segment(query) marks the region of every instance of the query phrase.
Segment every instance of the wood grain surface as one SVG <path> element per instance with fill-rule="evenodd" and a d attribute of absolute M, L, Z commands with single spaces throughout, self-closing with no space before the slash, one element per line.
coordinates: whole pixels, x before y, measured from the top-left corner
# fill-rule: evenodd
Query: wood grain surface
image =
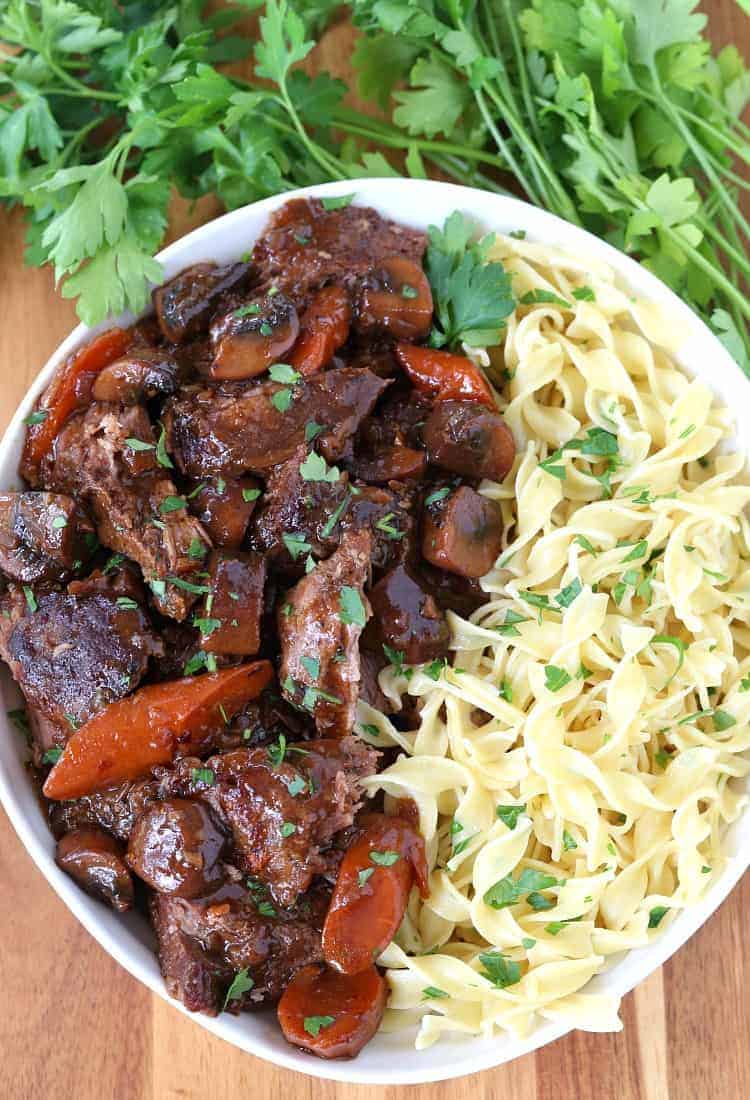
<path fill-rule="evenodd" d="M 0 809 L 0 1096 L 0 1100 L 234 1100 L 241 1097 L 256 1100 L 406 1100 L 407 1089 L 356 1087 L 323 1082 L 261 1062 L 214 1038 L 139 985 L 93 941 L 57 898 L 31 862 Z M 617 1035 L 573 1034 L 508 1066 L 451 1082 L 408 1089 L 410 1100 L 705 1100 L 732 1100 L 750 1095 L 750 878 L 748 874 L 726 903 L 673 960 L 625 999 L 622 1008 L 624 1031 Z M 22 228 L 19 217 L 3 215 L 0 231 L 0 431 L 4 427 L 35 373 L 75 323 L 73 307 L 56 296 L 50 272 L 22 268 Z M 733 40 L 750 56 L 750 22 L 734 0 L 715 0 L 703 4 L 711 19 L 711 37 L 718 46 Z M 331 31 L 316 52 L 315 67 L 346 77 L 345 60 L 350 51 L 350 30 L 342 26 Z M 189 214 L 183 205 L 174 211 L 173 238 L 218 212 L 210 202 Z"/>

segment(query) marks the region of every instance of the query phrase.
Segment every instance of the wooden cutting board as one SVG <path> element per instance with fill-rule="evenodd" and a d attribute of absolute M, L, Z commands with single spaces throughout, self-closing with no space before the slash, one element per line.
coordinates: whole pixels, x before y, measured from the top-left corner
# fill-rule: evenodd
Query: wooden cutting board
<path fill-rule="evenodd" d="M 203 1100 L 287 1100 L 443 1100 L 724 1100 L 750 1096 L 750 874 L 708 923 L 673 960 L 625 999 L 622 1008 L 624 1031 L 617 1035 L 574 1034 L 505 1067 L 450 1082 L 419 1087 L 380 1089 L 333 1084 L 275 1068 L 217 1040 L 139 985 L 90 938 L 43 880 L 0 811 L 0 1100 Z M 73 307 L 56 296 L 50 272 L 24 269 L 21 262 L 22 229 L 19 218 L 3 215 L 0 233 L 0 364 L 0 431 L 4 427 L 35 373 L 75 323 Z M 750 56 L 750 23 L 734 0 L 706 2 L 714 43 L 737 42 Z M 334 29 L 316 52 L 316 67 L 345 76 L 341 61 L 349 55 L 350 33 L 346 27 Z M 173 238 L 219 211 L 209 202 L 188 218 L 184 207 L 174 213 Z"/>

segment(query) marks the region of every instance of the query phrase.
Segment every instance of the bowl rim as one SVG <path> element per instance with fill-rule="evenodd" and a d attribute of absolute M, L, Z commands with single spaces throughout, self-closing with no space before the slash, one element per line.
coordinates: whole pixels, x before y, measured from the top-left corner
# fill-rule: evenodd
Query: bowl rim
<path fill-rule="evenodd" d="M 251 1027 L 241 1033 L 235 1021 L 254 1017 L 207 1016 L 189 1012 L 167 993 L 159 971 L 150 970 L 139 960 L 127 937 L 118 934 L 123 925 L 106 920 L 107 910 L 84 894 L 56 865 L 49 847 L 44 846 L 0 758 L 0 800 L 19 839 L 53 890 L 92 936 L 130 974 L 199 1025 L 245 1051 L 277 1065 L 323 1079 L 358 1084 L 404 1085 L 444 1080 L 492 1068 L 557 1039 L 572 1029 L 567 1024 L 548 1021 L 540 1024 L 526 1039 L 513 1039 L 505 1044 L 468 1036 L 461 1041 L 464 1057 L 451 1061 L 458 1048 L 450 1043 L 419 1052 L 403 1047 L 391 1054 L 388 1067 L 372 1068 L 359 1059 L 341 1063 L 318 1060 L 290 1046 L 279 1047 Z M 255 239 L 252 229 L 244 239 L 241 226 L 250 218 L 264 217 L 293 198 L 354 195 L 354 201 L 379 208 L 380 197 L 390 206 L 387 215 L 410 224 L 408 213 L 401 218 L 391 209 L 405 191 L 424 197 L 423 207 L 432 210 L 431 196 L 443 210 L 462 209 L 478 215 L 479 222 L 511 223 L 528 231 L 528 241 L 552 244 L 567 252 L 579 245 L 583 254 L 606 262 L 624 284 L 638 288 L 639 296 L 665 304 L 684 328 L 685 344 L 696 336 L 712 349 L 712 370 L 750 397 L 750 383 L 717 338 L 677 295 L 639 263 L 587 231 L 518 199 L 441 181 L 389 178 L 343 179 L 284 192 L 224 214 L 182 236 L 155 256 L 165 267 L 165 279 L 198 259 L 192 255 L 228 230 L 239 229 L 237 240 Z M 728 859 L 724 869 L 697 904 L 681 912 L 659 938 L 645 947 L 632 949 L 621 956 L 617 980 L 608 984 L 622 997 L 665 962 L 715 912 L 750 864 L 750 843 L 743 851 Z M 23 430 L 23 422 L 57 366 L 94 335 L 116 324 L 130 324 L 136 317 L 128 312 L 90 327 L 80 323 L 57 347 L 30 385 L 0 440 L 0 475 L 8 481 L 16 480 L 15 455 Z M 0 713 L 0 737 L 13 737 L 6 715 Z M 393 1035 L 381 1033 L 381 1040 L 390 1041 Z M 750 807 L 741 816 L 750 822 Z M 150 312 L 148 303 L 139 316 Z"/>

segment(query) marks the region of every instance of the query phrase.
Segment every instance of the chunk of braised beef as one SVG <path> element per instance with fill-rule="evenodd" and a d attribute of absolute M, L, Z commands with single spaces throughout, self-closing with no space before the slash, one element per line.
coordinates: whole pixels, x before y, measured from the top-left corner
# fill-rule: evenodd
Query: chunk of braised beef
<path fill-rule="evenodd" d="M 201 644 L 206 651 L 216 654 L 251 656 L 258 654 L 261 639 L 260 635 L 267 567 L 265 556 L 250 551 L 243 553 L 235 551 L 231 556 L 221 552 L 213 552 L 209 560 L 207 585 L 210 591 L 205 598 L 201 618 L 195 622 L 202 631 Z"/>
<path fill-rule="evenodd" d="M 54 455 L 44 474 L 49 485 L 79 494 L 92 511 L 101 543 L 137 562 L 151 586 L 158 608 L 174 619 L 184 619 L 195 599 L 194 575 L 202 557 L 200 549 L 208 550 L 211 542 L 199 522 L 187 510 L 186 501 L 155 457 L 156 440 L 146 410 L 140 406 L 94 404 L 69 420 L 58 437 Z M 136 440 L 150 449 L 131 446 Z"/>
<path fill-rule="evenodd" d="M 394 708 L 380 688 L 378 678 L 381 671 L 386 667 L 387 663 L 381 649 L 373 650 L 362 647 L 360 654 L 360 667 L 361 677 L 359 697 L 370 706 L 386 714 L 390 714 Z"/>
<path fill-rule="evenodd" d="M 430 462 L 448 471 L 479 480 L 485 478 L 501 482 L 511 467 L 515 454 L 515 443 L 511 432 L 501 415 L 474 401 L 444 401 L 436 403 L 424 426 L 423 435 Z"/>
<path fill-rule="evenodd" d="M 201 482 L 187 493 L 190 508 L 208 533 L 214 545 L 218 547 L 235 549 L 241 546 L 249 522 L 261 492 L 260 483 L 251 477 L 235 478 L 215 478 Z"/>
<path fill-rule="evenodd" d="M 316 559 L 328 556 L 338 543 L 340 536 L 339 520 L 350 504 L 349 497 L 348 476 L 344 473 L 336 481 L 322 480 L 309 481 L 303 478 L 301 468 L 308 456 L 308 447 L 303 443 L 288 460 L 274 467 L 269 473 L 263 498 L 252 519 L 248 533 L 251 545 L 260 552 L 272 554 L 276 564 L 289 571 L 301 573 L 309 553 Z"/>
<path fill-rule="evenodd" d="M 445 616 L 432 594 L 425 590 L 404 565 L 399 565 L 384 576 L 372 589 L 370 598 L 380 640 L 384 644 L 402 653 L 407 664 L 415 664 L 432 661 L 447 655 L 450 633 Z"/>
<path fill-rule="evenodd" d="M 112 555 L 102 568 L 96 569 L 83 578 L 72 581 L 68 584 L 67 590 L 69 595 L 78 597 L 98 593 L 102 593 L 118 599 L 131 600 L 142 606 L 147 604 L 147 596 L 141 575 L 136 565 L 120 555 Z"/>
<path fill-rule="evenodd" d="M 339 457 L 347 441 L 370 412 L 388 384 L 367 371 L 342 368 L 318 374 L 291 388 L 275 382 L 266 382 L 244 388 L 240 393 L 203 389 L 188 393 L 172 402 L 168 418 L 170 446 L 183 473 L 198 478 L 214 476 L 237 477 L 249 471 L 262 474 L 290 458 L 315 428 L 320 427 L 316 444 L 330 463 Z"/>
<path fill-rule="evenodd" d="M 156 933 L 159 961 L 168 992 L 190 1010 L 215 1015 L 222 1009 L 235 974 L 246 970 L 253 983 L 249 990 L 227 1002 L 227 1009 L 234 1012 L 259 1006 L 268 1001 L 276 1001 L 298 970 L 322 957 L 320 926 L 309 917 L 282 912 L 239 883 L 227 883 L 209 897 L 191 900 L 154 893 L 150 905 L 151 918 Z"/>
<path fill-rule="evenodd" d="M 225 294 L 241 285 L 246 279 L 251 269 L 244 262 L 220 266 L 210 263 L 200 263 L 185 269 L 153 291 L 152 300 L 160 328 L 165 340 L 172 343 L 179 343 L 194 336 L 207 327 L 212 312 Z"/>
<path fill-rule="evenodd" d="M 180 375 L 180 365 L 168 350 L 158 347 L 135 347 L 125 356 L 104 368 L 96 377 L 92 387 L 92 397 L 95 401 L 134 405 L 158 396 L 167 396 L 176 392 Z"/>
<path fill-rule="evenodd" d="M 48 719 L 71 731 L 87 721 L 108 704 L 127 695 L 143 678 L 151 656 L 161 654 L 163 647 L 142 609 L 131 601 L 99 593 L 76 597 L 58 592 L 39 593 L 31 602 L 13 588 L 2 599 L 2 611 L 8 611 L 8 617 L 0 616 L 0 654 L 7 663 L 28 701 Z"/>
<path fill-rule="evenodd" d="M 68 721 L 62 723 L 51 720 L 34 707 L 27 703 L 26 709 L 29 725 L 33 763 L 38 767 L 43 767 L 49 764 L 57 754 L 54 750 L 63 749 L 72 731 L 72 727 Z"/>
<path fill-rule="evenodd" d="M 358 780 L 374 771 L 378 754 L 356 738 L 349 737 L 338 740 L 319 740 L 238 750 L 209 758 L 205 765 L 214 772 L 214 782 L 204 795 L 232 831 L 238 862 L 244 871 L 261 879 L 279 905 L 290 906 L 309 887 L 314 876 L 326 870 L 324 851 L 337 832 L 351 825 L 362 798 Z"/>
<path fill-rule="evenodd" d="M 369 529 L 373 539 L 372 562 L 376 569 L 387 568 L 402 556 L 413 529 L 410 494 L 399 487 L 399 491 L 359 484 L 352 485 L 345 470 L 334 482 L 305 480 L 300 471 L 308 452 L 303 445 L 288 461 L 270 471 L 263 500 L 250 525 L 249 540 L 254 548 L 272 555 L 276 565 L 288 573 L 301 574 L 310 554 L 314 561 L 328 557 L 338 546 L 344 533 L 349 530 Z"/>
<path fill-rule="evenodd" d="M 314 738 L 316 731 L 309 716 L 290 704 L 274 691 L 269 689 L 262 693 L 258 700 L 252 702 L 232 720 L 222 740 L 222 748 L 253 747 L 279 740 L 282 734 L 286 741 L 300 741 Z"/>
<path fill-rule="evenodd" d="M 79 504 L 69 495 L 32 491 L 0 493 L 0 569 L 9 579 L 26 584 L 63 579 L 89 559 L 96 544 L 93 524 Z"/>
<path fill-rule="evenodd" d="M 55 858 L 57 865 L 69 875 L 87 893 L 109 905 L 118 912 L 124 912 L 132 908 L 134 899 L 134 887 L 131 875 L 125 862 L 123 847 L 114 837 L 98 829 L 83 828 L 66 834 L 58 840 Z"/>
<path fill-rule="evenodd" d="M 422 554 L 427 561 L 440 568 L 467 578 L 479 578 L 491 569 L 501 550 L 503 533 L 502 514 L 498 504 L 481 495 L 469 486 L 463 485 L 425 508 L 423 520 Z"/>
<path fill-rule="evenodd" d="M 430 399 L 410 388 L 398 387 L 387 393 L 385 397 L 379 404 L 375 413 L 364 421 L 355 439 L 355 451 L 376 452 L 388 447 L 401 446 L 416 450 L 423 450 L 422 432 L 433 406 Z"/>
<path fill-rule="evenodd" d="M 465 618 L 487 602 L 488 594 L 482 590 L 478 580 L 468 578 L 437 568 L 422 560 L 415 571 L 423 587 L 432 594 L 440 607 L 445 611 L 451 610 Z"/>
<path fill-rule="evenodd" d="M 161 893 L 190 898 L 206 895 L 217 889 L 226 877 L 221 860 L 227 845 L 227 836 L 206 804 L 196 799 L 173 798 L 154 803 L 137 818 L 130 836 L 127 852 L 127 864 L 142 880 Z"/>
<path fill-rule="evenodd" d="M 127 843 L 135 822 L 139 815 L 159 797 L 160 780 L 150 777 L 146 779 L 131 781 L 70 801 L 48 803 L 49 824 L 53 834 L 58 837 L 69 831 L 90 827 L 98 828 Z"/>
<path fill-rule="evenodd" d="M 248 379 L 265 372 L 271 364 L 280 362 L 295 344 L 300 330 L 299 318 L 293 302 L 283 293 L 261 297 L 232 310 L 215 320 L 211 327 L 211 338 L 215 353 L 210 373 L 213 379 Z"/>
<path fill-rule="evenodd" d="M 369 579 L 372 542 L 368 530 L 352 530 L 345 533 L 339 547 L 331 557 L 320 563 L 288 592 L 278 612 L 277 624 L 281 645 L 280 681 L 285 696 L 312 713 L 321 736 L 345 737 L 353 728 L 360 681 L 359 638 L 370 613 L 370 605 L 363 591 Z"/>
<path fill-rule="evenodd" d="M 348 366 L 367 369 L 379 377 L 386 379 L 394 379 L 401 373 L 401 369 L 395 357 L 393 341 L 386 336 L 371 335 L 366 339 L 355 334 L 350 339 L 342 352 Z"/>
<path fill-rule="evenodd" d="M 263 286 L 275 286 L 281 290 L 292 290 L 300 296 L 327 282 L 351 286 L 356 278 L 392 256 L 401 255 L 419 263 L 427 243 L 424 233 L 384 220 L 374 209 L 352 205 L 328 212 L 318 199 L 297 199 L 289 202 L 270 216 L 269 227 L 254 247 L 252 258 Z"/>

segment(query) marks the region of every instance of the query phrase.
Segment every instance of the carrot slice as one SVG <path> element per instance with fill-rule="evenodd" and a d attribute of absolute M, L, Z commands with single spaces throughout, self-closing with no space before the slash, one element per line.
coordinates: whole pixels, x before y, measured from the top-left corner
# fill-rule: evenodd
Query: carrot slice
<path fill-rule="evenodd" d="M 313 963 L 299 971 L 287 987 L 278 1005 L 278 1017 L 284 1036 L 291 1044 L 301 1047 L 322 1058 L 350 1058 L 356 1056 L 375 1033 L 382 1017 L 387 998 L 387 988 L 384 979 L 372 964 L 365 970 L 353 976 L 341 974 Z"/>
<path fill-rule="evenodd" d="M 199 751 L 213 732 L 259 694 L 271 681 L 273 674 L 270 662 L 262 660 L 211 674 L 146 686 L 128 697 L 110 704 L 72 735 L 60 758 L 48 776 L 43 789 L 47 799 L 58 800 L 77 798 L 99 789 L 142 776 L 153 766 L 171 763 L 175 758 Z"/>
<path fill-rule="evenodd" d="M 348 296 L 341 287 L 327 286 L 318 291 L 312 300 L 301 321 L 301 334 L 291 353 L 289 361 L 303 376 L 308 377 L 322 369 L 348 337 L 351 318 L 351 308 Z"/>
<path fill-rule="evenodd" d="M 415 388 L 433 396 L 438 400 L 463 400 L 481 402 L 496 411 L 497 405 L 490 386 L 476 365 L 466 357 L 430 348 L 398 342 L 395 349 L 396 356 Z"/>
<path fill-rule="evenodd" d="M 114 328 L 104 332 L 82 348 L 57 369 L 39 402 L 36 414 L 44 414 L 42 419 L 28 426 L 20 467 L 21 474 L 34 486 L 38 485 L 41 462 L 49 452 L 58 433 L 69 416 L 86 402 L 85 389 L 86 375 L 90 375 L 89 383 L 105 367 L 121 356 L 128 348 L 132 339 L 132 331 Z"/>
<path fill-rule="evenodd" d="M 367 968 L 392 940 L 403 918 L 412 886 L 416 880 L 422 894 L 426 897 L 428 873 L 423 839 L 414 826 L 402 818 L 374 814 L 367 817 L 365 830 L 349 848 L 342 862 L 323 930 L 323 954 L 328 964 L 344 974 L 356 974 Z"/>

